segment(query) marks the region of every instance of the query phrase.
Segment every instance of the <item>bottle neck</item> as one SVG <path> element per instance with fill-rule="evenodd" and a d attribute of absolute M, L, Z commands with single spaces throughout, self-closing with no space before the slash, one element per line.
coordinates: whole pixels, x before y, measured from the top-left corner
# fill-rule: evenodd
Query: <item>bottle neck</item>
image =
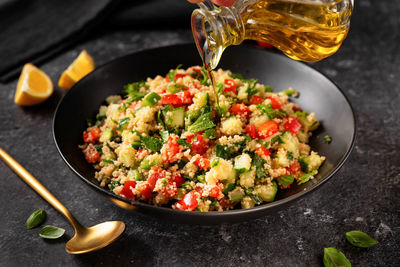
<path fill-rule="evenodd" d="M 231 45 L 239 45 L 244 39 L 244 33 L 245 31 L 243 22 L 239 14 L 239 11 L 234 7 L 217 7 L 207 0 L 199 4 L 200 8 L 193 11 L 191 21 L 193 35 L 196 45 L 204 64 L 211 69 L 215 69 L 225 48 Z"/>

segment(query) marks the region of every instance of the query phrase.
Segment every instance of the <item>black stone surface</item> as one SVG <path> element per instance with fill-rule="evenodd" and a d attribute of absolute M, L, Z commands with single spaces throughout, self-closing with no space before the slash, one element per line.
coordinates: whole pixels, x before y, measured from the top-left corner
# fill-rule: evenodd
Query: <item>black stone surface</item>
<path fill-rule="evenodd" d="M 322 266 L 323 248 L 333 246 L 343 252 L 354 266 L 400 266 L 399 207 L 400 183 L 400 112 L 398 106 L 400 99 L 400 6 L 397 1 L 383 0 L 379 1 L 363 0 L 356 2 L 350 34 L 338 53 L 322 62 L 311 64 L 316 68 L 329 76 L 344 90 L 354 107 L 358 122 L 358 137 L 354 151 L 342 169 L 324 186 L 285 210 L 253 221 L 230 225 L 202 226 L 174 225 L 120 209 L 90 189 L 75 177 L 62 161 L 56 150 L 51 133 L 52 117 L 56 106 L 65 92 L 58 87 L 50 100 L 36 107 L 24 108 L 14 105 L 13 100 L 17 80 L 0 85 L 0 145 L 45 185 L 85 225 L 92 225 L 107 220 L 123 220 L 127 225 L 127 230 L 119 241 L 100 251 L 84 255 L 68 255 L 64 249 L 66 241 L 73 235 L 73 229 L 60 214 L 35 193 L 4 164 L 0 163 L 1 186 L 0 191 L 1 214 L 0 219 L 0 266 L 178 266 L 198 265 L 203 266 Z M 64 69 L 82 49 L 87 49 L 99 64 L 128 53 L 148 48 L 192 41 L 188 23 L 187 29 L 156 29 L 113 31 L 98 32 L 84 42 L 40 67 L 56 82 Z M 44 208 L 48 214 L 46 224 L 56 225 L 66 229 L 66 237 L 51 242 L 38 237 L 39 229 L 25 230 L 25 220 L 35 209 Z M 355 229 L 362 230 L 377 239 L 380 243 L 374 247 L 367 249 L 354 248 L 345 241 L 345 232 Z"/>

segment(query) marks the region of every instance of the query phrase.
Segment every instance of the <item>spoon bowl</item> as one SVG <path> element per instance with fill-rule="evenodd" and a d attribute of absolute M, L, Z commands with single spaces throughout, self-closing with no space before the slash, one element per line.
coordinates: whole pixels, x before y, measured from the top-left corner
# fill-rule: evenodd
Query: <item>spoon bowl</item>
<path fill-rule="evenodd" d="M 83 227 L 78 229 L 73 237 L 67 242 L 66 247 L 66 251 L 71 254 L 81 254 L 100 249 L 106 246 L 114 241 L 124 232 L 125 228 L 125 223 L 118 221 L 110 221 L 98 224 L 91 227 Z"/>

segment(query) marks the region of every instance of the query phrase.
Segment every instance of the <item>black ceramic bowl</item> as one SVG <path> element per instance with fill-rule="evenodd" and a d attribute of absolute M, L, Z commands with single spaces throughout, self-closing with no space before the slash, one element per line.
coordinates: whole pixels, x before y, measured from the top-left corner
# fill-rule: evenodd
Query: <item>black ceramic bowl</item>
<path fill-rule="evenodd" d="M 159 207 L 135 201 L 131 201 L 115 195 L 105 188 L 100 187 L 97 181 L 93 179 L 95 170 L 86 162 L 78 145 L 82 143 L 82 133 L 86 128 L 86 119 L 94 117 L 107 96 L 120 93 L 123 86 L 127 83 L 165 74 L 171 69 L 182 63 L 184 67 L 201 64 L 198 54 L 194 45 L 179 45 L 147 50 L 122 57 L 100 67 L 76 84 L 64 97 L 57 109 L 54 117 L 53 130 L 55 142 L 59 152 L 66 163 L 78 177 L 97 191 L 102 193 L 119 206 L 153 215 L 160 218 L 180 222 L 198 224 L 211 224 L 225 222 L 236 222 L 252 219 L 284 207 L 317 188 L 333 176 L 344 163 L 352 149 L 355 137 L 355 118 L 350 104 L 346 97 L 334 83 L 320 73 L 306 65 L 292 60 L 284 56 L 258 49 L 241 46 L 229 48 L 225 51 L 221 61 L 219 67 L 241 73 L 247 78 L 257 78 L 261 83 L 271 85 L 277 92 L 292 87 L 300 92 L 300 97 L 293 100 L 305 110 L 315 112 L 322 126 L 315 132 L 310 142 L 312 149 L 327 157 L 316 178 L 305 184 L 281 191 L 277 194 L 276 201 L 246 210 L 236 210 L 221 212 L 211 212 L 205 213 L 180 211 L 165 207 Z M 333 140 L 331 144 L 324 143 L 322 138 L 326 135 L 330 135 Z"/>

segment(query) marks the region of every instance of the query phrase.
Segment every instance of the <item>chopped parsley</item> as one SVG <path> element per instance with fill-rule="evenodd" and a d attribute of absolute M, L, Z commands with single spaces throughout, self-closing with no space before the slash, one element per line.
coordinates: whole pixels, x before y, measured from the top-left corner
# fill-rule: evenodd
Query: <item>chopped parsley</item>
<path fill-rule="evenodd" d="M 145 92 L 140 92 L 141 88 L 145 88 L 147 91 L 148 87 L 145 81 L 140 81 L 138 82 L 130 83 L 124 86 L 124 88 L 122 92 L 127 96 L 131 97 L 133 101 L 137 101 L 142 99 L 147 93 Z"/>
<path fill-rule="evenodd" d="M 328 135 L 324 136 L 324 141 L 323 139 L 324 142 L 329 144 L 330 143 L 332 142 L 332 138 Z"/>

